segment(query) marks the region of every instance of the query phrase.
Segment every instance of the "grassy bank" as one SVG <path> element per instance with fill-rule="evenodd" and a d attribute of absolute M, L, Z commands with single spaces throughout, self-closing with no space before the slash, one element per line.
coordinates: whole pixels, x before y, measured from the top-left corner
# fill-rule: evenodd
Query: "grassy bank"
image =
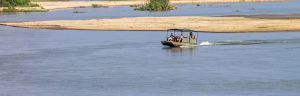
<path fill-rule="evenodd" d="M 30 0 L 1 0 L 0 3 L 0 12 L 36 12 L 47 11 L 45 10 L 38 6 L 40 5 L 33 3 L 32 4 Z"/>

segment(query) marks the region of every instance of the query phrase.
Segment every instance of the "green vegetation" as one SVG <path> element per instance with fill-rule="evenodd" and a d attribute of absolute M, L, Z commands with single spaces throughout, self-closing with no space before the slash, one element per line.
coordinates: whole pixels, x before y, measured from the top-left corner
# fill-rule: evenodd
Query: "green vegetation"
<path fill-rule="evenodd" d="M 68 0 L 30 0 L 33 2 L 37 2 L 50 1 L 70 1 Z"/>
<path fill-rule="evenodd" d="M 2 12 L 47 12 L 48 10 L 43 9 L 39 9 L 28 7 L 20 9 L 13 8 L 9 9 L 10 8 L 4 9 L 3 8 Z M 1 10 L 0 12 L 1 14 Z"/>
<path fill-rule="evenodd" d="M 30 0 L 0 0 L 0 7 L 7 7 L 12 8 L 18 6 L 30 6 L 31 5 Z"/>
<path fill-rule="evenodd" d="M 10 9 L 15 9 L 13 8 L 18 6 L 19 7 L 38 7 L 39 5 L 38 4 L 34 4 L 30 3 L 32 1 L 28 0 L 0 0 L 0 7 L 8 7 Z"/>
<path fill-rule="evenodd" d="M 171 6 L 169 3 L 169 0 L 148 0 L 148 3 L 142 6 L 135 8 L 135 10 L 148 11 L 164 11 L 173 10 L 177 8 L 175 6 Z"/>
<path fill-rule="evenodd" d="M 105 6 L 97 4 L 92 4 L 92 8 L 107 8 L 109 6 Z"/>
<path fill-rule="evenodd" d="M 1 13 L 1 11 L 6 12 L 43 12 L 48 10 L 38 9 L 34 7 L 40 7 L 38 6 L 40 5 L 31 3 L 31 0 L 0 0 L 0 7 L 4 7 L 2 8 L 4 9 L 0 10 Z M 20 8 L 15 8 L 18 7 Z"/>

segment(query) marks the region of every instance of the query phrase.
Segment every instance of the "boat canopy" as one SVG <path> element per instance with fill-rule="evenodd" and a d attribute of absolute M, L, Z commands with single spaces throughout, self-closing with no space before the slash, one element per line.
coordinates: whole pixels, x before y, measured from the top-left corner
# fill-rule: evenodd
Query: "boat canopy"
<path fill-rule="evenodd" d="M 188 29 L 169 29 L 166 31 L 171 31 L 184 32 L 196 32 L 196 31 Z"/>

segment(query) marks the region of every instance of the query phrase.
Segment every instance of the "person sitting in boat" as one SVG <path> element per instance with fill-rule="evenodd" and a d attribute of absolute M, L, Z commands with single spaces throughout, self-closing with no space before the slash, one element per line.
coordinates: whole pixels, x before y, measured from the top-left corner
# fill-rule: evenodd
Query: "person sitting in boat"
<path fill-rule="evenodd" d="M 170 37 L 174 37 L 173 33 L 171 33 Z"/>
<path fill-rule="evenodd" d="M 173 41 L 174 40 L 174 36 L 172 32 L 171 35 L 168 37 L 168 41 Z"/>
<path fill-rule="evenodd" d="M 179 42 L 180 40 L 180 36 L 175 36 L 175 42 Z"/>

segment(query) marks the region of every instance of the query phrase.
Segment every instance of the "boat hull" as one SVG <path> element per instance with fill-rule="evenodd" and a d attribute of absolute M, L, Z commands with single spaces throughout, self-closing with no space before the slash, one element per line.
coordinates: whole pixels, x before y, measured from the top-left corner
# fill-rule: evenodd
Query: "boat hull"
<path fill-rule="evenodd" d="M 184 45 L 184 43 L 181 43 L 169 41 L 161 41 L 162 45 L 163 45 L 171 47 L 179 47 Z"/>

